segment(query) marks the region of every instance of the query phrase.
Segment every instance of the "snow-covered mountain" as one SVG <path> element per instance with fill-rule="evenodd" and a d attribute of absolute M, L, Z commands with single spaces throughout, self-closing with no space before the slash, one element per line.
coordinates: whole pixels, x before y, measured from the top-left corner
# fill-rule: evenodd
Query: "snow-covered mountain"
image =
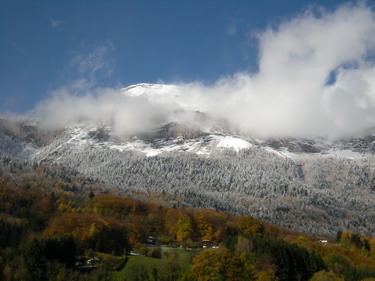
<path fill-rule="evenodd" d="M 158 84 L 140 83 L 142 84 L 137 84 L 129 86 L 120 90 L 123 94 L 130 96 L 147 96 L 153 98 L 160 98 L 164 99 L 169 100 L 172 98 L 178 98 L 178 94 L 176 97 L 175 91 L 177 87 L 178 86 L 172 85 L 162 84 Z"/>
<path fill-rule="evenodd" d="M 41 148 L 29 143 L 25 142 L 25 151 L 19 151 L 20 156 L 31 154 L 35 156 L 40 155 L 48 155 L 50 150 L 57 151 L 63 147 L 68 146 L 72 146 L 77 148 L 89 146 L 93 149 L 108 149 L 120 151 L 131 151 L 139 153 L 149 157 L 172 152 L 185 153 L 208 156 L 226 151 L 227 152 L 231 151 L 237 153 L 251 148 L 263 150 L 283 158 L 288 158 L 297 159 L 307 157 L 322 157 L 355 159 L 368 155 L 373 155 L 375 152 L 375 137 L 369 136 L 365 138 L 358 138 L 334 143 L 319 139 L 298 139 L 294 138 L 286 139 L 261 139 L 221 133 L 219 132 L 189 132 L 187 129 L 179 134 L 171 131 L 181 129 L 177 124 L 168 124 L 159 130 L 148 135 L 134 136 L 130 139 L 123 139 L 111 134 L 111 127 L 98 127 L 92 126 L 86 127 L 83 125 L 64 129 L 55 141 L 48 145 Z M 6 135 L 2 135 L 4 145 L 6 143 L 5 139 L 10 137 Z M 184 135 L 195 134 L 197 135 L 187 138 L 182 135 Z M 12 143 L 16 138 L 8 140 Z"/>
<path fill-rule="evenodd" d="M 320 138 L 308 139 L 294 138 L 268 139 L 232 133 L 224 120 L 215 120 L 194 108 L 186 107 L 182 110 L 191 111 L 201 122 L 210 125 L 196 128 L 186 124 L 171 121 L 163 124 L 153 130 L 133 135 L 122 136 L 117 134 L 110 123 L 102 123 L 94 124 L 85 120 L 61 129 L 48 130 L 26 120 L 0 120 L 0 154 L 46 164 L 55 163 L 71 168 L 88 177 L 119 186 L 127 186 L 152 194 L 167 194 L 175 201 L 179 201 L 192 206 L 210 207 L 240 213 L 247 213 L 277 224 L 317 234 L 333 234 L 340 229 L 346 230 L 350 229 L 359 232 L 375 232 L 375 135 L 350 139 L 331 141 Z M 157 100 L 167 103 L 174 99 L 180 102 L 173 85 L 138 84 L 121 90 L 119 94 Z"/>

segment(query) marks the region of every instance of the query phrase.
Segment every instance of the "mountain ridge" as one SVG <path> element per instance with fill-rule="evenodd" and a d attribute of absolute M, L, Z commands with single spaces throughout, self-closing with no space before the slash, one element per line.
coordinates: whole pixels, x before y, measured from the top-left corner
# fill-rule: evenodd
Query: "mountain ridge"
<path fill-rule="evenodd" d="M 214 127 L 204 130 L 180 123 L 174 122 L 165 123 L 153 130 L 125 136 L 118 135 L 111 124 L 86 122 L 82 120 L 74 125 L 52 130 L 22 121 L 2 120 L 0 128 L 0 154 L 17 158 L 32 162 L 58 164 L 77 171 L 83 175 L 116 186 L 127 186 L 147 194 L 164 193 L 179 197 L 182 203 L 197 207 L 208 207 L 243 214 L 249 214 L 272 223 L 315 234 L 327 234 L 332 235 L 339 230 L 353 230 L 359 233 L 375 232 L 375 169 L 373 164 L 375 159 L 375 137 L 371 135 L 343 140 L 332 141 L 321 138 L 263 138 L 247 136 L 230 132 L 223 122 L 216 122 Z M 195 112 L 197 118 L 204 120 L 211 117 L 199 112 Z"/>

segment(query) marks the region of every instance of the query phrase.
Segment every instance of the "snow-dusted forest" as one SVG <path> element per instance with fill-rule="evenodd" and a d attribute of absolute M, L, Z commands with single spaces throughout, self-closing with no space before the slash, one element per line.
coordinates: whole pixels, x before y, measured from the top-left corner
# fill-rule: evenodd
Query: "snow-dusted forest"
<path fill-rule="evenodd" d="M 132 151 L 120 151 L 108 148 L 96 149 L 85 147 L 66 146 L 62 151 L 56 150 L 43 161 L 59 163 L 76 170 L 89 177 L 115 185 L 129 186 L 150 194 L 159 193 L 172 195 L 180 201 L 199 207 L 208 207 L 238 213 L 247 213 L 270 222 L 315 234 L 332 234 L 341 229 L 352 230 L 363 233 L 375 231 L 375 178 L 374 156 L 369 155 L 355 159 L 306 156 L 295 159 L 282 157 L 258 147 L 242 150 L 237 153 L 233 150 L 226 149 L 213 153 L 209 156 L 177 152 L 163 153 L 150 158 L 141 153 Z"/>
<path fill-rule="evenodd" d="M 129 192 L 127 187 L 154 196 L 158 196 L 176 204 L 199 207 L 208 207 L 240 214 L 250 214 L 254 216 L 279 225 L 315 234 L 334 234 L 339 230 L 360 232 L 364 234 L 375 231 L 375 156 L 370 153 L 363 153 L 355 158 L 345 158 L 309 153 L 299 154 L 295 157 L 289 157 L 261 145 L 250 144 L 244 148 L 220 147 L 217 142 L 224 140 L 219 136 L 211 137 L 201 136 L 188 140 L 169 138 L 161 139 L 153 143 L 142 142 L 143 146 L 147 153 L 126 144 L 117 144 L 102 131 L 82 131 L 75 129 L 64 130 L 50 134 L 33 131 L 31 126 L 27 134 L 24 129 L 16 131 L 2 130 L 6 133 L 1 134 L 0 149 L 2 155 L 21 158 L 30 163 L 59 164 L 98 182 L 108 183 L 110 189 L 116 186 L 123 187 L 123 193 Z M 195 145 L 194 149 L 187 149 L 186 145 Z M 129 143 L 139 145 L 140 139 Z M 154 149 L 151 157 L 148 153 L 150 148 Z"/>

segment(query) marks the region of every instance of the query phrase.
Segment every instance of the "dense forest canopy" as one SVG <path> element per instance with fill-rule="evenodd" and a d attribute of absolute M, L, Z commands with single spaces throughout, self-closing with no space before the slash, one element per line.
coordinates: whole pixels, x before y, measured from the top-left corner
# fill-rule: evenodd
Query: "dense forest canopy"
<path fill-rule="evenodd" d="M 60 166 L 38 165 L 31 166 L 11 161 L 1 166 L 0 185 L 0 228 L 1 278 L 7 280 L 73 280 L 326 280 L 323 278 L 337 278 L 331 280 L 372 280 L 364 278 L 375 278 L 375 241 L 373 237 L 351 232 L 338 232 L 336 237 L 317 237 L 272 225 L 249 216 L 241 216 L 211 209 L 179 207 L 178 202 L 168 204 L 161 195 L 150 196 L 129 191 L 133 198 L 106 192 L 102 185 Z M 94 261 L 98 260 L 96 265 L 92 262 L 88 265 L 90 272 L 83 273 L 80 263 L 84 259 Z M 181 253 L 168 252 L 164 249 L 175 249 Z M 130 256 L 135 252 L 140 253 L 143 257 Z M 201 249 L 205 242 L 211 245 Z"/>

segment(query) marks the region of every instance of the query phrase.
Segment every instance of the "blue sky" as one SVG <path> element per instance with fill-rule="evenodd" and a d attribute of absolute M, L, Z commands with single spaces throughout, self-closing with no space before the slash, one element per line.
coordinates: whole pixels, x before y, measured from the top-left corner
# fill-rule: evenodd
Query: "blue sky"
<path fill-rule="evenodd" d="M 278 0 L 250 1 L 210 1 L 206 0 L 194 1 L 43 1 L 1 0 L 0 8 L 0 112 L 23 113 L 34 108 L 37 103 L 50 95 L 52 91 L 69 85 L 83 83 L 82 88 L 89 89 L 93 87 L 119 87 L 142 82 L 156 83 L 161 81 L 167 83 L 199 81 L 208 84 L 213 83 L 221 77 L 243 71 L 250 72 L 257 72 L 258 48 L 256 34 L 265 30 L 268 26 L 277 24 L 301 13 L 310 6 L 321 6 L 329 10 L 346 1 L 282 1 Z"/>

